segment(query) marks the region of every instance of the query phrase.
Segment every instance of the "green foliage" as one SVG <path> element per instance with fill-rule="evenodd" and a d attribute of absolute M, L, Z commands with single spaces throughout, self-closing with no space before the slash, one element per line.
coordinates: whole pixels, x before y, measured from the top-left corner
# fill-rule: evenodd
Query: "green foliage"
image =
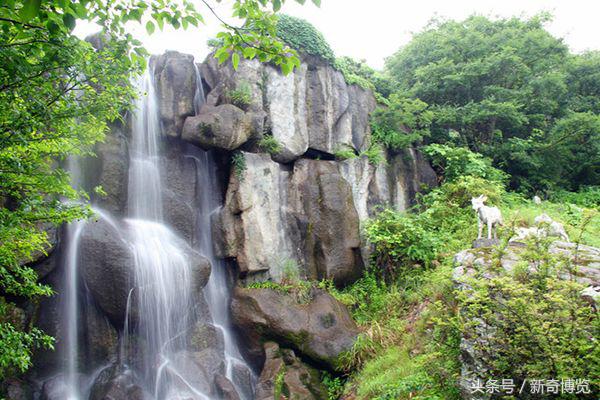
<path fill-rule="evenodd" d="M 468 287 L 457 293 L 461 309 L 460 318 L 461 328 L 467 337 L 480 337 L 482 326 L 486 326 L 490 335 L 477 341 L 476 348 L 484 354 L 494 354 L 486 360 L 489 370 L 483 379 L 500 376 L 511 376 L 519 383 L 532 376 L 552 376 L 560 379 L 573 376 L 592 377 L 600 364 L 600 350 L 591 339 L 600 335 L 600 319 L 597 312 L 579 295 L 584 286 L 574 281 L 565 279 L 560 275 L 572 270 L 571 264 L 561 257 L 548 252 L 548 242 L 538 240 L 530 242 L 522 258 L 524 264 L 508 273 L 503 270 L 493 277 L 482 273 L 468 280 Z"/>
<path fill-rule="evenodd" d="M 502 182 L 506 181 L 506 174 L 502 171 L 493 167 L 490 160 L 479 154 L 471 151 L 465 147 L 458 147 L 441 144 L 433 144 L 423 147 L 423 152 L 427 155 L 432 165 L 439 175 L 444 177 L 445 181 L 455 181 L 464 176 L 472 176 L 496 182 Z"/>
<path fill-rule="evenodd" d="M 357 156 L 356 152 L 352 148 L 346 147 L 344 147 L 339 149 L 334 152 L 334 155 L 337 160 L 344 160 L 356 158 Z"/>
<path fill-rule="evenodd" d="M 233 154 L 231 158 L 231 163 L 235 174 L 238 179 L 242 180 L 244 176 L 244 172 L 247 170 L 246 160 L 243 153 L 238 151 Z"/>
<path fill-rule="evenodd" d="M 453 143 L 480 153 L 492 159 L 494 165 L 502 169 L 510 175 L 510 188 L 529 193 L 549 192 L 557 189 L 576 190 L 582 186 L 597 185 L 600 180 L 598 169 L 600 153 L 596 145 L 597 141 L 600 87 L 596 78 L 600 75 L 600 58 L 597 52 L 571 56 L 562 40 L 553 37 L 543 28 L 550 16 L 543 14 L 527 20 L 516 18 L 491 20 L 481 16 L 472 16 L 463 21 L 448 21 L 436 22 L 414 36 L 412 41 L 388 59 L 386 67 L 401 91 L 428 104 L 432 114 L 429 143 Z"/>
<path fill-rule="evenodd" d="M 0 353 L 0 376 L 4 377 L 12 375 L 16 373 L 24 373 L 31 365 L 32 350 L 40 348 L 53 348 L 53 339 L 36 328 L 25 330 L 23 326 L 23 318 L 20 314 L 23 312 L 0 298 L 0 347 L 2 350 Z"/>
<path fill-rule="evenodd" d="M 335 63 L 335 55 L 327 42 L 321 33 L 311 24 L 305 20 L 287 15 L 278 15 L 276 26 L 276 35 L 290 47 L 302 53 L 319 57 L 331 64 Z"/>
<path fill-rule="evenodd" d="M 322 372 L 321 380 L 327 389 L 327 400 L 338 400 L 342 396 L 344 384 L 341 378 L 332 376 L 329 372 Z"/>
<path fill-rule="evenodd" d="M 374 165 L 385 164 L 386 162 L 385 151 L 380 143 L 371 143 L 368 149 L 360 153 L 360 156 L 366 156 L 368 159 L 370 164 Z"/>
<path fill-rule="evenodd" d="M 554 202 L 559 203 L 568 203 L 572 204 L 586 207 L 591 208 L 596 207 L 600 207 L 600 187 L 596 186 L 590 186 L 584 188 L 577 192 L 559 191 L 552 194 L 551 198 Z"/>
<path fill-rule="evenodd" d="M 236 88 L 231 90 L 226 91 L 225 96 L 227 98 L 228 102 L 243 110 L 247 110 L 252 101 L 252 89 L 250 85 L 247 81 L 238 82 Z"/>
<path fill-rule="evenodd" d="M 438 237 L 423 226 L 417 218 L 411 215 L 401 214 L 391 210 L 384 210 L 374 219 L 370 221 L 366 228 L 366 234 L 369 241 L 374 247 L 373 255 L 375 264 L 385 268 L 388 275 L 394 274 L 397 268 L 415 265 L 429 266 L 436 257 L 442 244 Z"/>
<path fill-rule="evenodd" d="M 266 152 L 272 155 L 276 155 L 280 153 L 282 149 L 282 145 L 271 135 L 265 135 L 259 140 L 258 145 L 261 150 Z"/>
<path fill-rule="evenodd" d="M 389 99 L 388 106 L 377 108 L 371 116 L 371 124 L 373 140 L 390 149 L 397 150 L 405 148 L 416 142 L 420 141 L 425 137 L 429 136 L 429 129 L 432 119 L 432 112 L 428 110 L 427 104 L 417 99 L 410 99 L 396 94 L 392 94 Z"/>

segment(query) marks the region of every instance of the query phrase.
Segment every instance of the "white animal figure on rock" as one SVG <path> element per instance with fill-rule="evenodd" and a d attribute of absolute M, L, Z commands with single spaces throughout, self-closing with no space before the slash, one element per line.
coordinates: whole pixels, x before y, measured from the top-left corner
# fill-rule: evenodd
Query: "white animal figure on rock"
<path fill-rule="evenodd" d="M 478 218 L 478 239 L 482 239 L 482 234 L 484 223 L 487 227 L 488 239 L 492 239 L 492 230 L 493 232 L 493 238 L 497 237 L 496 229 L 498 225 L 503 225 L 502 216 L 500 210 L 495 206 L 490 207 L 483 204 L 488 198 L 484 195 L 479 196 L 471 199 L 473 209 L 477 212 Z"/>
<path fill-rule="evenodd" d="M 515 229 L 515 235 L 509 241 L 522 241 L 527 239 L 531 237 L 543 237 L 545 232 L 540 229 L 536 227 L 531 227 L 527 228 L 523 227 L 519 227 Z"/>
<path fill-rule="evenodd" d="M 534 204 L 539 205 L 543 202 L 542 201 L 540 197 L 536 195 L 533 198 L 533 200 Z"/>
<path fill-rule="evenodd" d="M 562 224 L 554 220 L 549 216 L 544 213 L 535 218 L 534 221 L 535 225 L 539 227 L 545 234 L 545 236 L 549 236 L 558 237 L 562 239 L 567 242 L 569 242 L 568 236 Z"/>

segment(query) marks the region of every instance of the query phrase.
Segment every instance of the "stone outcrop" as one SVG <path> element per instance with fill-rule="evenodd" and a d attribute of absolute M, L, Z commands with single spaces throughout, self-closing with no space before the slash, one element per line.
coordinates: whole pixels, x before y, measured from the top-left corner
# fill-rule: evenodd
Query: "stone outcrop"
<path fill-rule="evenodd" d="M 266 400 L 286 398 L 293 399 L 313 400 L 327 399 L 327 390 L 321 381 L 319 371 L 308 366 L 301 362 L 291 349 L 281 349 L 275 342 L 268 342 L 264 344 L 264 350 L 266 358 L 265 363 L 257 384 L 255 400 Z"/>
<path fill-rule="evenodd" d="M 236 328 L 244 334 L 250 350 L 250 354 L 255 360 L 264 357 L 261 343 L 267 340 L 273 340 L 297 351 L 303 356 L 331 369 L 338 368 L 337 362 L 340 355 L 351 348 L 358 335 L 358 330 L 345 306 L 323 290 L 313 289 L 309 300 L 303 304 L 291 295 L 272 289 L 253 289 L 237 287 L 234 291 L 231 306 L 232 320 Z"/>
<path fill-rule="evenodd" d="M 337 163 L 330 161 L 320 161 L 303 159 L 295 163 L 291 184 L 293 189 L 290 199 L 293 209 L 306 220 L 307 228 L 304 251 L 305 267 L 308 277 L 315 280 L 330 279 L 340 285 L 344 285 L 353 281 L 361 275 L 363 268 L 363 263 L 360 252 L 359 218 L 354 204 L 352 189 L 348 182 L 341 176 Z"/>
<path fill-rule="evenodd" d="M 208 150 L 212 148 L 228 150 L 235 150 L 243 144 L 250 138 L 252 131 L 252 122 L 251 115 L 245 112 L 236 106 L 231 104 L 224 104 L 216 106 L 205 105 L 201 108 L 201 112 L 196 116 L 187 118 L 183 127 L 182 139 Z"/>
<path fill-rule="evenodd" d="M 152 60 L 154 64 L 156 87 L 160 113 L 160 118 L 164 133 L 169 136 L 174 137 L 179 137 L 186 117 L 194 115 L 194 98 L 196 90 L 196 75 L 193 56 L 173 51 L 168 51 Z"/>

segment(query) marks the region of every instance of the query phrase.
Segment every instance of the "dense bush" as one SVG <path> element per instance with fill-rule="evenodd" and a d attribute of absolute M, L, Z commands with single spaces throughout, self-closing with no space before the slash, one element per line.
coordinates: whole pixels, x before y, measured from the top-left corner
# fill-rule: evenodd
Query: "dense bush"
<path fill-rule="evenodd" d="M 428 109 L 427 104 L 417 99 L 411 99 L 392 93 L 385 107 L 380 107 L 373 112 L 371 116 L 371 124 L 373 139 L 376 142 L 381 144 L 390 149 L 397 150 L 405 148 L 429 135 L 429 128 L 431 124 L 433 114 Z"/>
<path fill-rule="evenodd" d="M 473 152 L 465 147 L 457 147 L 449 145 L 437 144 L 432 144 L 423 148 L 423 152 L 427 155 L 432 165 L 438 174 L 448 181 L 454 181 L 464 176 L 472 176 L 497 182 L 501 182 L 505 181 L 507 177 L 505 173 L 500 170 L 493 167 L 490 160 L 478 153 Z"/>
<path fill-rule="evenodd" d="M 277 22 L 277 36 L 292 48 L 302 53 L 322 58 L 331 64 L 335 63 L 335 56 L 333 51 L 321 33 L 311 24 L 305 20 L 287 15 L 279 15 Z"/>
<path fill-rule="evenodd" d="M 572 270 L 570 263 L 548 251 L 549 241 L 538 240 L 529 243 L 520 263 L 510 273 L 502 270 L 492 277 L 484 271 L 467 280 L 468 285 L 465 290 L 457 291 L 461 312 L 457 318 L 464 336 L 476 338 L 476 350 L 486 358 L 479 360 L 488 368 L 484 380 L 500 377 L 512 377 L 518 386 L 526 379 L 537 377 L 550 377 L 554 379 L 579 377 L 588 379 L 594 376 L 600 363 L 600 349 L 593 339 L 600 337 L 600 319 L 598 313 L 579 295 L 584 285 L 564 278 L 563 274 Z M 593 396 L 570 396 L 566 394 L 560 398 L 596 398 Z"/>

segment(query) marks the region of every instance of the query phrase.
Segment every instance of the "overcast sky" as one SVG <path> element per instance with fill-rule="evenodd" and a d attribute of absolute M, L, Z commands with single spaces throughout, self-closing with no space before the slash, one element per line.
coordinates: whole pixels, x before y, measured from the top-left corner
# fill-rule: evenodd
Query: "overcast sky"
<path fill-rule="evenodd" d="M 474 13 L 489 16 L 532 16 L 543 10 L 554 14 L 554 21 L 547 26 L 552 35 L 563 38 L 573 51 L 579 52 L 590 49 L 600 49 L 600 1 L 596 0 L 392 0 L 323 0 L 319 9 L 308 0 L 303 7 L 291 0 L 287 0 L 282 12 L 307 19 L 322 32 L 338 56 L 346 55 L 358 59 L 365 59 L 369 65 L 379 69 L 383 67 L 385 58 L 392 54 L 400 47 L 410 41 L 412 33 L 420 31 L 434 17 L 453 19 L 463 19 Z M 132 31 L 152 54 L 157 54 L 169 49 L 193 54 L 202 60 L 208 53 L 206 41 L 220 29 L 219 23 L 199 4 L 198 9 L 205 15 L 206 25 L 196 29 L 192 27 L 188 30 L 157 32 L 149 37 L 140 26 Z M 217 8 L 221 17 L 229 17 L 231 0 L 224 0 Z M 78 26 L 76 32 L 82 36 L 97 30 L 91 26 Z"/>

